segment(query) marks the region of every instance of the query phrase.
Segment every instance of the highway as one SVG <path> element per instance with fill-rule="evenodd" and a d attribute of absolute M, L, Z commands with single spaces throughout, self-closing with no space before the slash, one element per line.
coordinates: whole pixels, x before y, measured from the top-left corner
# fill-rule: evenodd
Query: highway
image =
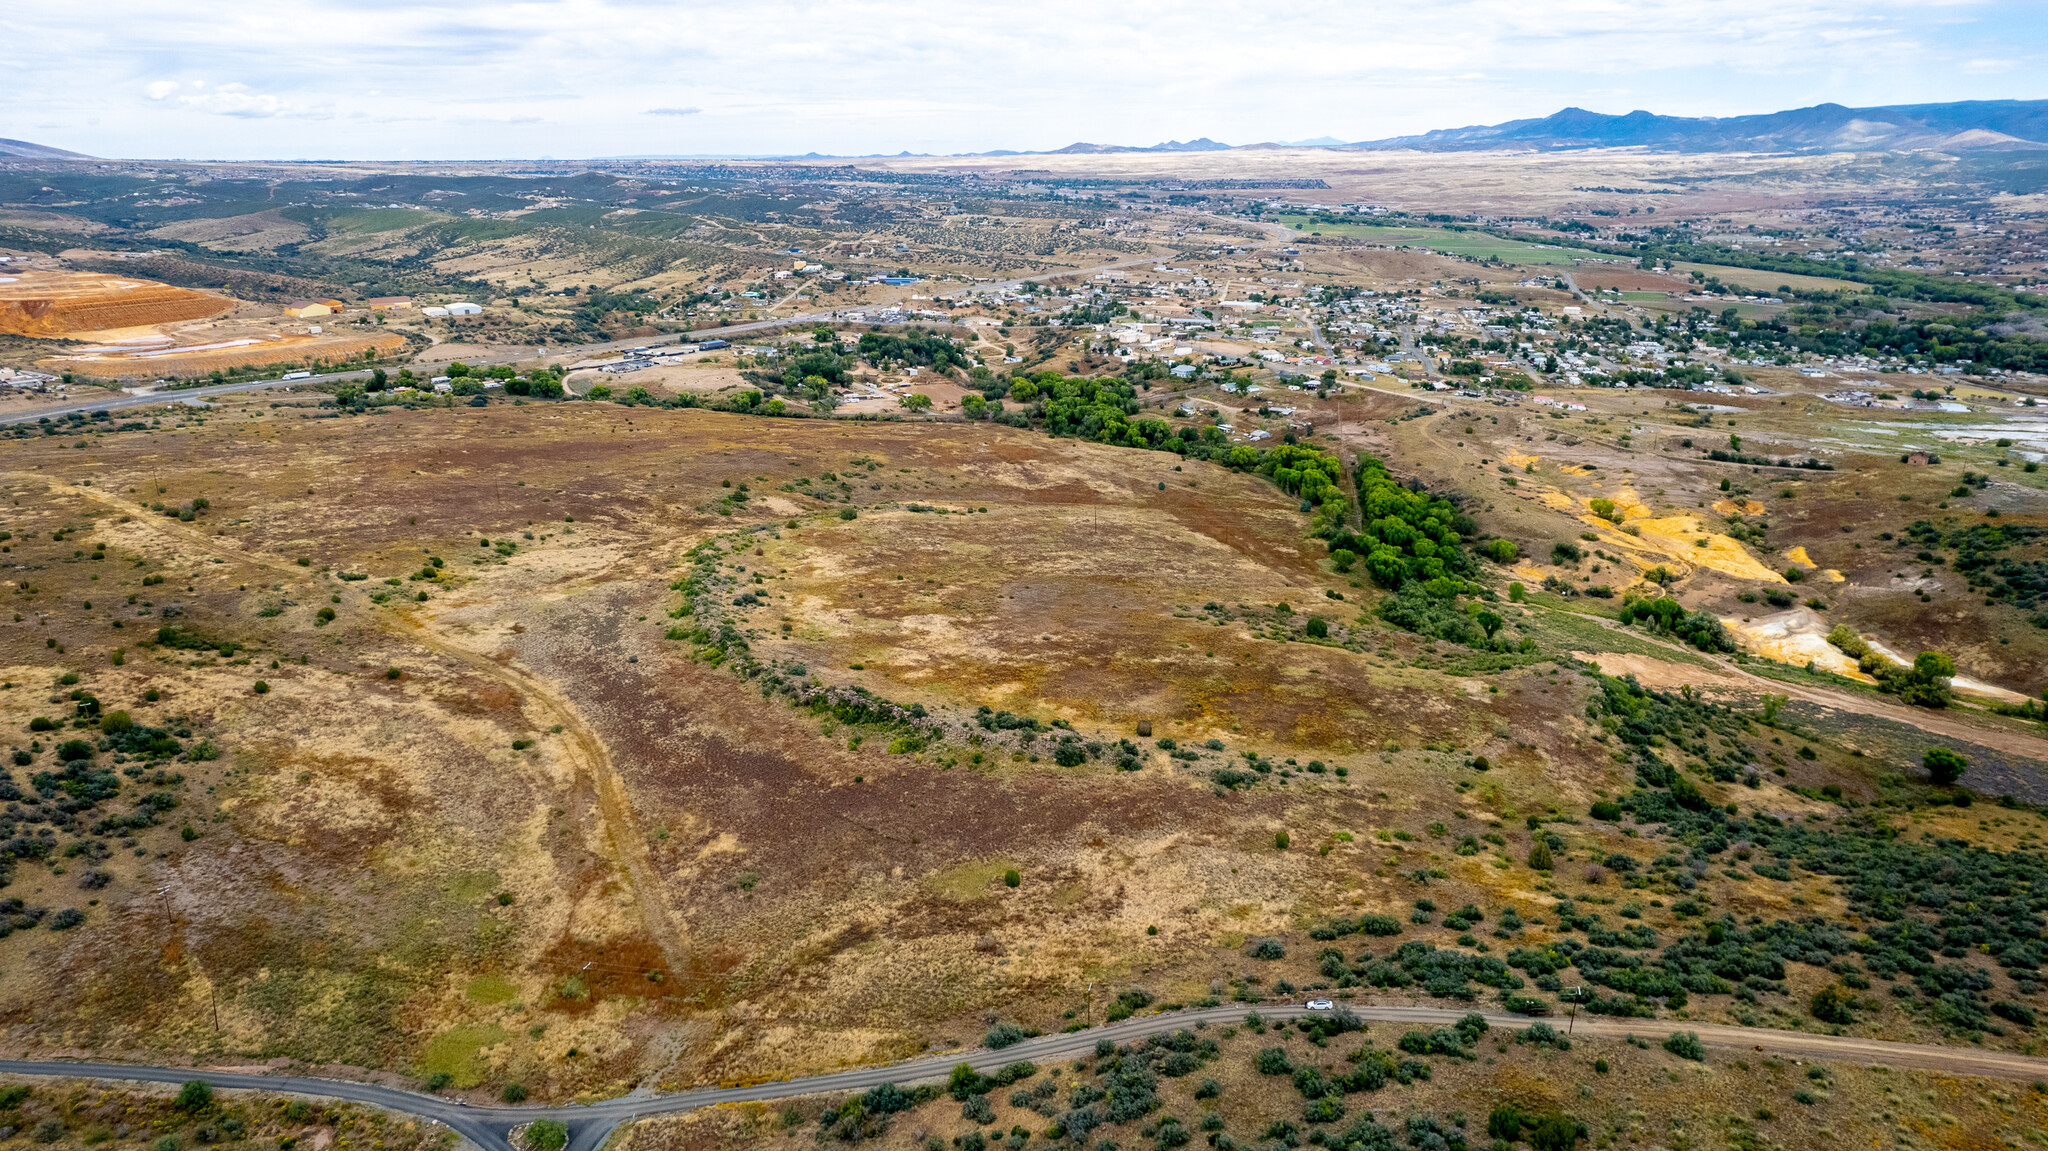
<path fill-rule="evenodd" d="M 905 1085 L 942 1080 L 961 1062 L 985 1072 L 1023 1059 L 1044 1065 L 1091 1055 L 1100 1040 L 1122 1043 L 1196 1024 L 1224 1025 L 1241 1021 L 1250 1009 L 1268 1020 L 1290 1020 L 1310 1013 L 1304 1007 L 1234 1005 L 1154 1014 L 1084 1030 L 1029 1039 L 998 1051 L 975 1049 L 902 1062 L 744 1086 L 694 1088 L 669 1094 L 639 1092 L 589 1105 L 470 1106 L 452 1098 L 359 1082 L 209 1069 L 62 1061 L 0 1061 L 0 1075 L 59 1077 L 170 1084 L 199 1080 L 222 1090 L 253 1090 L 341 1099 L 390 1109 L 444 1124 L 484 1151 L 510 1151 L 509 1131 L 543 1117 L 563 1121 L 571 1130 L 567 1151 L 595 1151 L 621 1122 L 726 1103 L 767 1102 L 812 1095 L 857 1093 L 886 1082 Z M 1675 1030 L 1693 1030 L 1710 1053 L 1755 1052 L 1788 1057 L 1928 1070 L 1955 1075 L 2027 1081 L 2048 1080 L 2048 1060 L 1973 1047 L 1931 1046 L 1845 1036 L 1707 1024 L 1589 1017 L 1547 1020 L 1561 1031 L 1610 1038 L 1638 1035 L 1654 1044 L 1640 1059 L 1675 1063 L 1676 1059 L 1653 1046 Z M 1359 1004 L 1351 1007 L 1363 1020 L 1433 1029 L 1453 1025 L 1466 1011 L 1410 1004 Z M 1481 1011 L 1494 1029 L 1519 1031 L 1533 1021 L 1521 1016 Z"/>

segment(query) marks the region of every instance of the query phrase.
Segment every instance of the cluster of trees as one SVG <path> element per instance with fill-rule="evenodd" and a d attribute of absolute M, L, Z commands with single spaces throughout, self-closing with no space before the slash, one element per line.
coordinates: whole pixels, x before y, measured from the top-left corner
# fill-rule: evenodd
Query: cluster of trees
<path fill-rule="evenodd" d="M 1713 652 L 1734 652 L 1738 646 L 1727 630 L 1711 612 L 1701 609 L 1688 613 L 1676 599 L 1667 596 L 1654 599 L 1630 599 L 1624 603 L 1618 619 L 1625 625 L 1642 621 L 1653 630 L 1671 635 L 1702 651 Z"/>
<path fill-rule="evenodd" d="M 1356 532 L 1340 529 L 1328 535 L 1333 561 L 1341 572 L 1361 558 L 1374 580 L 1387 589 L 1398 589 L 1411 582 L 1454 595 L 1463 588 L 1455 578 L 1471 574 L 1477 566 L 1462 546 L 1462 540 L 1477 532 L 1476 524 L 1450 501 L 1396 481 L 1379 458 L 1361 454 L 1354 471 L 1363 528 Z"/>
<path fill-rule="evenodd" d="M 879 368 L 895 365 L 927 367 L 943 372 L 956 368 L 966 370 L 974 366 L 972 358 L 949 338 L 939 333 L 914 329 L 902 336 L 873 332 L 862 334 L 857 346 L 858 356 Z"/>
<path fill-rule="evenodd" d="M 1934 652 L 1920 652 L 1910 667 L 1904 667 L 1875 650 L 1847 625 L 1836 625 L 1827 637 L 1830 644 L 1857 660 L 1859 670 L 1877 680 L 1880 691 L 1898 695 L 1906 702 L 1932 708 L 1946 707 L 1952 700 L 1951 679 L 1955 673 L 1953 661 L 1947 656 Z"/>

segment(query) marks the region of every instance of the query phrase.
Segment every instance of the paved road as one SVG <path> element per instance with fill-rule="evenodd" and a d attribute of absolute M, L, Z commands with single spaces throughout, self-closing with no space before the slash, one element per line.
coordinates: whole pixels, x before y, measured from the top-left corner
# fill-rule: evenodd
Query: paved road
<path fill-rule="evenodd" d="M 647 1116 L 680 1112 L 721 1103 L 764 1102 L 809 1095 L 854 1093 L 885 1083 L 910 1084 L 940 1080 L 962 1061 L 984 1072 L 1021 1059 L 1043 1064 L 1090 1055 L 1099 1041 L 1125 1042 L 1198 1023 L 1223 1024 L 1241 1020 L 1248 1009 L 1238 1005 L 1158 1014 L 1085 1030 L 1031 1039 L 999 1051 L 979 1049 L 884 1065 L 741 1087 L 697 1088 L 662 1096 L 642 1092 L 589 1105 L 510 1107 L 465 1105 L 453 1099 L 359 1082 L 216 1070 L 59 1061 L 0 1061 L 0 1074 L 67 1077 L 171 1084 L 198 1079 L 220 1089 L 248 1089 L 329 1097 L 375 1105 L 443 1123 L 486 1151 L 510 1151 L 507 1135 L 514 1127 L 542 1118 L 561 1119 L 571 1130 L 567 1151 L 595 1151 L 618 1124 Z M 1850 1037 L 1716 1025 L 1590 1017 L 1549 1021 L 1576 1034 L 1615 1037 L 1637 1034 L 1654 1041 L 1680 1029 L 1696 1031 L 1703 1045 L 1717 1051 L 1754 1051 L 1793 1057 L 1932 1070 L 1957 1075 L 2030 1081 L 2048 1079 L 2048 1060 L 1968 1047 L 1938 1047 Z M 1436 1028 L 1453 1024 L 1464 1011 L 1418 1005 L 1365 1005 L 1352 1008 L 1367 1021 Z M 1268 1020 L 1287 1020 L 1309 1013 L 1298 1005 L 1256 1008 Z M 1482 1012 L 1494 1028 L 1519 1030 L 1531 1022 L 1519 1016 Z M 1672 1059 L 1654 1050 L 1644 1058 Z"/>
<path fill-rule="evenodd" d="M 134 395 L 122 394 L 109 398 L 82 401 L 0 417 L 0 426 L 22 423 L 31 423 L 43 418 L 54 418 L 76 412 L 115 411 L 128 408 L 194 400 L 215 396 L 277 388 L 291 388 L 343 380 L 368 378 L 369 370 L 321 374 L 294 380 L 270 379 Z"/>

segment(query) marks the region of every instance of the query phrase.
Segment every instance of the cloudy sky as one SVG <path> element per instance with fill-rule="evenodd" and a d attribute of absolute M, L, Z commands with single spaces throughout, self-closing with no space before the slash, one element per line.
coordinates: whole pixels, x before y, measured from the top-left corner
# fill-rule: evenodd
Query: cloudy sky
<path fill-rule="evenodd" d="M 1330 136 L 1349 141 L 1546 114 L 1566 106 L 1690 115 L 1740 115 L 1831 101 L 1851 105 L 2048 96 L 2048 2 L 1973 0 L 1304 0 L 1257 4 L 1233 0 L 1037 0 L 996 4 L 966 0 L 264 0 L 96 0 L 88 4 L 13 2 L 0 7 L 0 134 L 104 156 L 211 158 L 572 158 L 634 154 L 862 154 L 1056 148 L 1078 140 L 1135 145 L 1205 136 L 1233 144 Z"/>

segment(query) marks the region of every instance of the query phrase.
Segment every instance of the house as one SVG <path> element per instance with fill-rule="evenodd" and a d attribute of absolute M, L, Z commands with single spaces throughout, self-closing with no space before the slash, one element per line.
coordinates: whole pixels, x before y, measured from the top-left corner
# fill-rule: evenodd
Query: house
<path fill-rule="evenodd" d="M 451 316 L 476 315 L 481 313 L 484 309 L 479 305 L 468 302 L 455 302 L 446 306 L 447 314 Z"/>
<path fill-rule="evenodd" d="M 422 315 L 426 317 L 445 317 L 449 314 L 447 308 L 436 306 L 428 306 L 421 309 Z"/>
<path fill-rule="evenodd" d="M 1911 465 L 1924 466 L 1930 464 L 1930 457 L 1928 453 L 1921 451 L 1914 451 L 1901 457 L 1901 462 Z"/>
<path fill-rule="evenodd" d="M 400 296 L 376 297 L 367 300 L 366 305 L 374 312 L 395 309 L 409 309 L 413 307 L 413 302 L 410 297 Z"/>
<path fill-rule="evenodd" d="M 288 302 L 283 310 L 287 316 L 304 319 L 328 316 L 334 314 L 334 309 L 325 301 L 301 299 Z"/>

